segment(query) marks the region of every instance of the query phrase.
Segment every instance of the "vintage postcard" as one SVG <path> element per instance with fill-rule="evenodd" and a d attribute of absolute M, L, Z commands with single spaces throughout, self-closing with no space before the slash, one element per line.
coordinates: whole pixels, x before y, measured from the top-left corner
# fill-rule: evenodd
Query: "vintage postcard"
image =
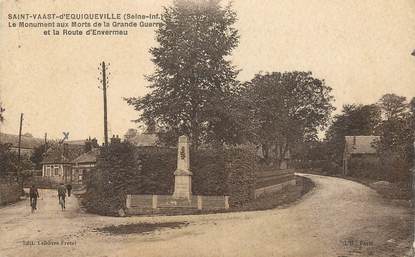
<path fill-rule="evenodd" d="M 0 0 L 0 257 L 129 257 L 360 257 L 414 256 L 414 211 L 413 192 L 415 173 L 415 1 L 411 0 L 312 0 L 249 1 L 245 0 Z"/>

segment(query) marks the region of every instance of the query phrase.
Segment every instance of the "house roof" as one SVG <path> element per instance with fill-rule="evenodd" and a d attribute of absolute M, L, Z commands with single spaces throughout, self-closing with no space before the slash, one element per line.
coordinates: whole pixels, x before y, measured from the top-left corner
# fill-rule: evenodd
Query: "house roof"
<path fill-rule="evenodd" d="M 70 145 L 60 144 L 58 145 L 52 146 L 52 147 L 48 149 L 42 163 L 69 163 L 76 158 L 84 153 L 84 146 L 82 145 Z M 66 148 L 66 150 L 63 149 Z"/>
<path fill-rule="evenodd" d="M 65 141 L 63 142 L 69 145 L 83 145 L 81 146 L 86 145 L 84 144 L 88 141 L 86 140 L 67 140 L 69 141 Z"/>
<path fill-rule="evenodd" d="M 156 134 L 152 134 L 142 133 L 144 134 L 139 134 L 127 139 L 126 140 L 132 144 L 138 146 L 155 146 L 157 142 L 157 136 Z"/>
<path fill-rule="evenodd" d="M 72 161 L 72 163 L 95 163 L 98 155 L 100 154 L 100 150 L 99 148 L 95 148 L 90 151 L 79 156 Z"/>
<path fill-rule="evenodd" d="M 43 139 L 38 138 L 34 138 L 33 136 L 26 135 L 22 135 L 21 140 L 21 148 L 32 149 L 39 146 L 44 142 Z M 18 147 L 19 136 L 17 135 L 10 134 L 0 133 L 0 143 L 5 144 L 10 144 L 14 147 Z"/>
<path fill-rule="evenodd" d="M 345 150 L 346 150 L 348 154 L 373 154 L 377 153 L 375 142 L 379 140 L 381 138 L 378 136 L 345 136 Z"/>

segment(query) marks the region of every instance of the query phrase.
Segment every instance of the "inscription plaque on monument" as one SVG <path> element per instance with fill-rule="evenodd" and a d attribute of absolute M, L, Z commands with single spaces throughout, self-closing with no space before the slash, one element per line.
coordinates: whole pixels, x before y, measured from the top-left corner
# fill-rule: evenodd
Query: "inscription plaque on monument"
<path fill-rule="evenodd" d="M 191 179 L 192 173 L 190 170 L 190 162 L 189 145 L 189 141 L 187 136 L 184 135 L 179 137 L 178 144 L 177 167 L 176 171 L 174 173 L 175 177 L 175 181 L 174 192 L 173 196 L 177 198 L 185 198 L 190 199 L 192 194 L 191 185 Z"/>

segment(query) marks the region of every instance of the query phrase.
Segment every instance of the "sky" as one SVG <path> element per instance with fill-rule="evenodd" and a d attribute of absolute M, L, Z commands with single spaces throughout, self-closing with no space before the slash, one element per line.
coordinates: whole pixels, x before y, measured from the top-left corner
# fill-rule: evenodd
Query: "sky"
<path fill-rule="evenodd" d="M 148 83 L 144 76 L 152 73 L 154 67 L 150 59 L 149 48 L 156 45 L 154 28 L 141 28 L 130 30 L 128 36 L 103 36 L 99 37 L 77 36 L 44 36 L 38 28 L 22 29 L 9 27 L 8 13 L 89 13 L 94 12 L 154 14 L 162 12 L 162 6 L 169 5 L 172 1 L 150 0 L 91 1 L 71 0 L 0 0 L 0 100 L 6 109 L 4 122 L 0 128 L 1 132 L 18 134 L 20 113 L 24 113 L 23 133 L 30 133 L 37 137 L 43 137 L 46 132 L 50 138 L 63 138 L 62 132 L 70 132 L 69 140 L 84 139 L 90 136 L 103 140 L 102 92 L 98 87 L 98 64 L 103 61 L 109 62 L 108 115 L 110 135 L 115 134 L 122 136 L 130 128 L 135 128 L 137 124 L 130 122 L 138 117 L 138 113 L 124 101 L 123 97 L 142 96 L 148 92 Z M 327 85 L 333 88 L 333 94 L 336 100 L 334 104 L 339 111 L 344 103 L 375 103 L 384 93 L 394 93 L 411 98 L 415 95 L 415 57 L 410 55 L 415 48 L 415 0 L 278 0 L 253 1 L 249 0 L 235 0 L 233 6 L 239 18 L 235 26 L 239 31 L 241 41 L 231 57 L 233 63 L 241 70 L 238 79 L 242 81 L 250 80 L 257 72 L 288 71 L 297 70 L 312 71 L 315 76 L 326 81 Z"/>

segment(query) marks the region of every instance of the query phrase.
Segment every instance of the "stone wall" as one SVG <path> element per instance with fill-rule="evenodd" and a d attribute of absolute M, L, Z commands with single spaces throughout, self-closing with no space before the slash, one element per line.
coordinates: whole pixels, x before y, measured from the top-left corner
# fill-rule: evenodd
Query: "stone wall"
<path fill-rule="evenodd" d="M 288 169 L 284 170 L 276 170 L 262 171 L 256 172 L 255 198 L 256 198 L 264 194 L 274 193 L 284 189 L 287 185 L 295 185 L 296 183 L 295 177 L 293 169 Z"/>
<path fill-rule="evenodd" d="M 291 180 L 290 180 L 273 185 L 268 186 L 255 189 L 255 198 L 265 194 L 274 193 L 282 190 L 286 187 L 290 185 L 296 186 L 296 181 L 297 180 L 293 179 Z"/>
<path fill-rule="evenodd" d="M 198 196 L 192 195 L 189 199 L 181 198 L 176 198 L 171 195 L 127 195 L 126 204 L 127 209 L 126 213 L 131 215 L 136 214 L 146 214 L 153 213 L 151 214 L 163 213 L 173 213 L 179 211 L 187 212 L 189 211 L 193 211 L 195 212 L 205 210 L 210 210 L 229 209 L 229 196 Z"/>
<path fill-rule="evenodd" d="M 3 205 L 9 203 L 17 202 L 20 198 L 20 188 L 18 183 L 16 179 L 12 177 L 7 177 L 9 178 L 0 178 L 0 205 Z"/>

